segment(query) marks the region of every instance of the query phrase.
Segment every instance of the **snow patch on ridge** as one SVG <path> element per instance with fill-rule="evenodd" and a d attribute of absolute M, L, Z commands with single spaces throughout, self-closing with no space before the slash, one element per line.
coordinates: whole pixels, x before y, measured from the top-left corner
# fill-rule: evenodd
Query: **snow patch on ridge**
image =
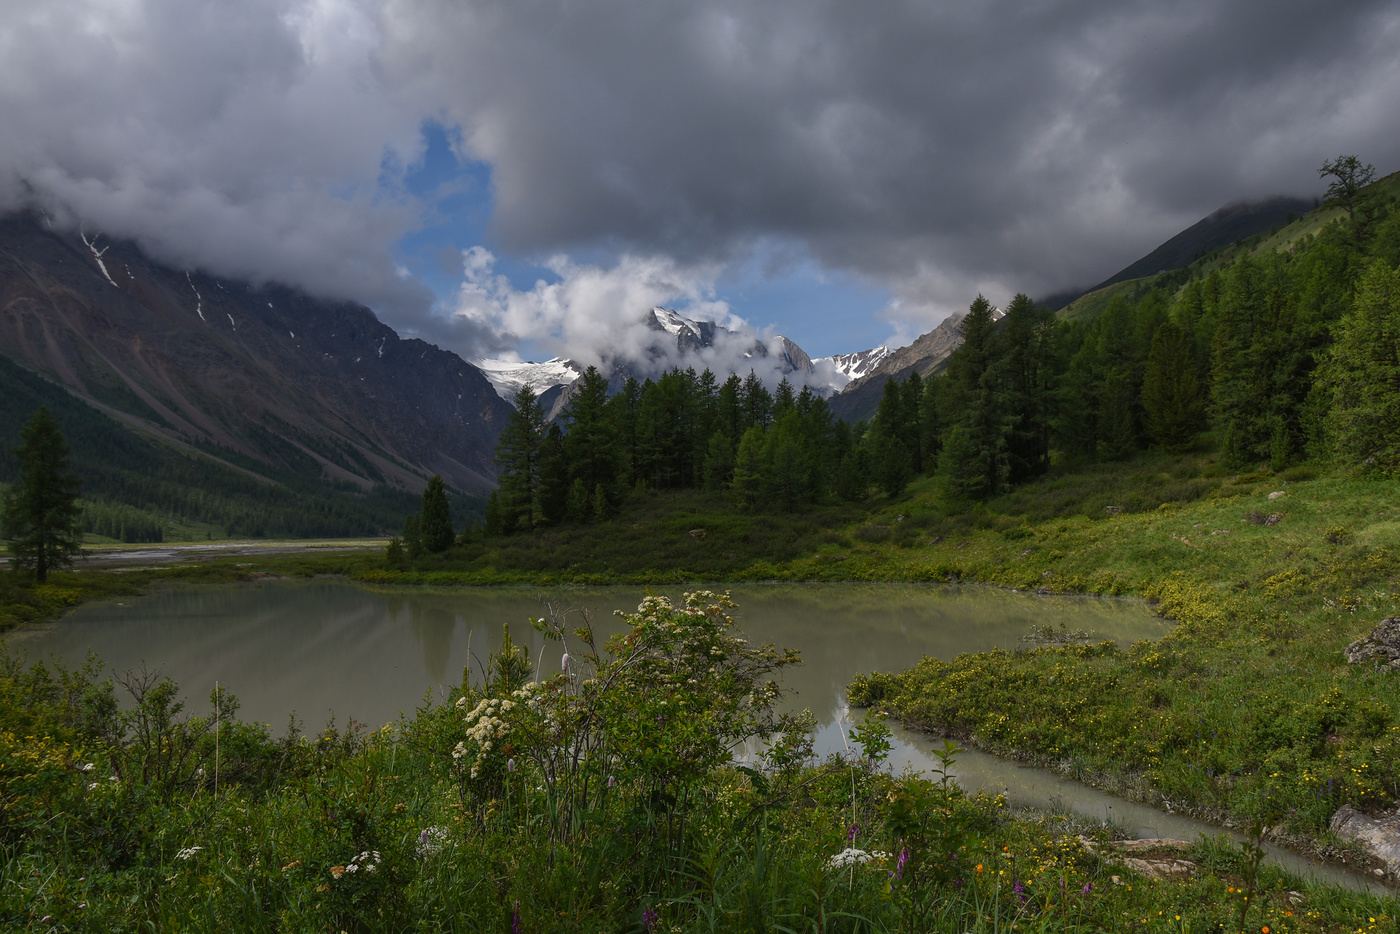
<path fill-rule="evenodd" d="M 189 273 L 186 272 L 187 281 L 190 285 L 192 290 L 196 296 L 197 303 L 196 306 L 196 312 L 203 322 L 205 319 L 202 313 L 202 299 L 198 290 L 194 287 Z"/>
<path fill-rule="evenodd" d="M 84 233 L 80 230 L 80 236 L 91 251 L 99 268 L 106 279 L 115 287 L 120 289 L 120 286 L 112 279 L 102 258 L 105 253 L 110 249 L 110 244 L 99 251 L 95 245 L 100 234 L 95 236 L 91 242 L 88 241 Z"/>

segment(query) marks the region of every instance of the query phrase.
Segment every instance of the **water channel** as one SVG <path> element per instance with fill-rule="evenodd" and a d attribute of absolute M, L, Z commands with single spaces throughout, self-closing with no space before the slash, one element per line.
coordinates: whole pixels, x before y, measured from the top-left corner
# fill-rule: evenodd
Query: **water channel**
<path fill-rule="evenodd" d="M 543 615 L 589 608 L 600 639 L 623 628 L 613 611 L 634 611 L 644 588 L 493 588 L 369 590 L 335 579 L 170 590 L 121 601 L 87 605 L 56 623 L 20 629 L 7 639 L 36 659 L 54 657 L 71 666 L 95 652 L 113 672 L 156 668 L 179 683 L 190 710 L 202 712 L 214 683 L 239 696 L 242 719 L 269 723 L 277 733 L 293 714 L 311 731 L 333 718 L 342 725 L 353 719 L 375 728 L 413 710 L 429 697 L 439 698 L 469 670 L 475 682 L 488 655 L 500 644 L 503 624 L 549 675 L 559 663 L 561 647 L 537 633 L 528 620 Z M 949 659 L 964 652 L 1017 647 L 1034 624 L 1089 630 L 1123 644 L 1161 637 L 1169 626 L 1140 602 L 1076 597 L 1045 597 L 986 588 L 904 584 L 774 584 L 730 586 L 737 622 L 749 639 L 799 649 L 804 663 L 784 673 L 787 706 L 816 714 L 818 756 L 844 750 L 851 717 L 843 688 L 856 673 L 907 668 L 926 655 Z M 1004 792 L 1013 804 L 1059 807 L 1122 824 L 1132 835 L 1186 838 L 1221 832 L 1217 828 L 1102 793 L 1076 782 L 973 751 L 964 751 L 953 770 L 964 788 Z M 929 769 L 934 738 L 897 729 L 891 766 Z M 1273 848 L 1271 854 L 1297 873 L 1356 888 L 1365 881 Z M 653 591 L 680 600 L 679 587 Z"/>

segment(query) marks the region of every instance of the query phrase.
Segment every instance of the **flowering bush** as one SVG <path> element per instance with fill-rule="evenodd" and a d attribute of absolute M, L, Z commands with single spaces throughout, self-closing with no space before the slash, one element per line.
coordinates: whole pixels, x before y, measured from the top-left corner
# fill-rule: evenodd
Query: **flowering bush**
<path fill-rule="evenodd" d="M 608 797 L 625 794 L 638 803 L 665 796 L 669 802 L 686 801 L 689 790 L 718 766 L 728 763 L 735 748 L 749 740 L 771 736 L 783 725 L 773 709 L 782 689 L 768 676 L 799 659 L 796 652 L 751 644 L 736 633 L 729 596 L 699 591 L 686 595 L 682 608 L 663 597 L 647 596 L 635 614 L 621 614 L 630 627 L 599 649 L 588 621 L 571 634 L 581 644 L 569 652 L 570 635 L 559 616 L 535 622 L 538 628 L 565 645 L 560 671 L 543 681 L 527 681 L 530 663 L 507 636 L 502 649 L 491 661 L 493 676 L 481 690 L 469 690 L 455 701 L 463 731 L 452 752 L 467 799 L 482 807 L 509 795 L 511 783 L 538 782 L 547 794 L 549 818 L 557 839 L 575 832 L 586 813 L 600 813 Z M 515 773 L 516 762 L 532 766 L 531 777 Z"/>

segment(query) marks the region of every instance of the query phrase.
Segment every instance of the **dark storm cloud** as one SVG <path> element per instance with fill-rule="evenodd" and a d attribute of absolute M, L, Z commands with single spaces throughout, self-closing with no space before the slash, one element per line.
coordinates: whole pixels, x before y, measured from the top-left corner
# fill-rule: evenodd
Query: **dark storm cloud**
<path fill-rule="evenodd" d="M 468 3 L 424 0 L 399 6 L 406 20 L 434 23 L 404 44 L 457 91 L 449 107 L 472 150 L 496 165 L 498 234 L 510 248 L 540 250 L 603 242 L 686 257 L 722 257 L 761 238 L 791 238 L 807 245 L 820 260 L 896 286 L 907 309 L 965 304 L 971 288 L 1048 290 L 1101 277 L 1228 200 L 1279 193 L 1311 194 L 1319 190 L 1314 168 L 1325 158 L 1353 150 L 1386 169 L 1400 161 L 1397 60 L 1397 15 L 1393 3 L 1221 2 L 847 3 L 816 0 L 655 3 L 590 2 Z"/>
<path fill-rule="evenodd" d="M 399 174 L 421 154 L 423 120 L 461 126 L 464 155 L 491 162 L 495 187 L 494 250 L 543 257 L 556 251 L 603 257 L 611 275 L 666 266 L 693 291 L 727 261 L 802 252 L 894 292 L 893 319 L 924 326 L 984 290 L 997 301 L 1020 289 L 1040 293 L 1101 278 L 1216 207 L 1238 198 L 1319 192 L 1315 169 L 1323 159 L 1354 151 L 1386 172 L 1400 167 L 1400 16 L 1393 2 L 1123 2 L 1116 0 L 849 3 L 836 0 L 247 0 L 62 0 L 0 3 L 0 206 L 36 201 L 115 236 L 134 236 L 164 259 L 225 274 L 278 279 L 371 303 L 393 323 L 463 348 L 491 322 L 425 318 L 426 291 L 394 266 L 390 248 L 430 210 L 403 192 Z"/>

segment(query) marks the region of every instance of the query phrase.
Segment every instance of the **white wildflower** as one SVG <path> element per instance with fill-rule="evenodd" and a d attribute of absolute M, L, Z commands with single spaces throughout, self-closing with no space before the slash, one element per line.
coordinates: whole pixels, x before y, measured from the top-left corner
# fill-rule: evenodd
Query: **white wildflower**
<path fill-rule="evenodd" d="M 859 864 L 864 864 L 876 857 L 869 852 L 851 847 L 848 847 L 831 858 L 829 862 L 830 867 L 839 869 Z M 887 858 L 882 853 L 880 858 Z"/>
<path fill-rule="evenodd" d="M 203 847 L 199 845 L 183 848 L 178 851 L 175 858 L 181 860 L 188 860 L 194 857 L 198 852 L 202 851 Z"/>

